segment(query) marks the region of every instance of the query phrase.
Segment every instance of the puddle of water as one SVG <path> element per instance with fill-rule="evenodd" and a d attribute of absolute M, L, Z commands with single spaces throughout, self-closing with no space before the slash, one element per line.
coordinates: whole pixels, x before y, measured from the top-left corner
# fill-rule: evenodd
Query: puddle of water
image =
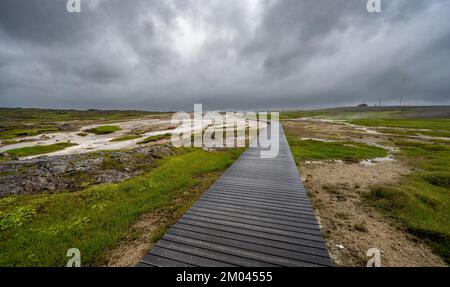
<path fill-rule="evenodd" d="M 386 157 L 376 158 L 365 160 L 360 161 L 360 164 L 366 166 L 371 166 L 377 164 L 375 163 L 390 161 L 395 161 L 395 159 L 393 155 L 390 155 Z"/>

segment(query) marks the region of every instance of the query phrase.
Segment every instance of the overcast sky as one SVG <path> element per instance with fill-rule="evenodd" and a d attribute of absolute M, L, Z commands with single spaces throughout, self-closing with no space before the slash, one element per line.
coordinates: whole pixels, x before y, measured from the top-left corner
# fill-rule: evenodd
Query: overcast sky
<path fill-rule="evenodd" d="M 310 108 L 315 107 L 353 105 L 365 101 L 372 105 L 382 99 L 383 104 L 398 104 L 400 96 L 408 104 L 450 104 L 450 0 L 382 0 L 382 13 L 368 13 L 366 9 L 367 0 L 134 0 L 81 0 L 82 12 L 70 14 L 66 10 L 66 0 L 0 0 L 0 106 L 17 107 L 80 108 L 168 110 L 193 110 L 193 103 L 203 103 L 206 109 Z"/>

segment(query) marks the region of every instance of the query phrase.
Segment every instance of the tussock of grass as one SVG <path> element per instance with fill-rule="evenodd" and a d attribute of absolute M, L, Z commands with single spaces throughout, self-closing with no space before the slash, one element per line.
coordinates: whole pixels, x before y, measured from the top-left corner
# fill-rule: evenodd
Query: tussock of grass
<path fill-rule="evenodd" d="M 291 149 L 295 159 L 298 161 L 303 160 L 343 160 L 347 162 L 357 162 L 361 160 L 382 157 L 388 156 L 386 150 L 378 147 L 370 146 L 365 144 L 352 142 L 324 142 L 312 140 L 306 140 L 304 141 L 298 140 L 293 137 L 288 136 Z"/>
<path fill-rule="evenodd" d="M 20 216 L 21 226 L 8 223 L 8 227 L 0 233 L 0 266 L 64 266 L 67 261 L 66 252 L 68 248 L 80 248 L 81 254 L 82 266 L 106 264 L 108 252 L 127 236 L 132 225 L 145 213 L 169 210 L 173 213 L 187 208 L 193 202 L 184 202 L 173 204 L 187 191 L 203 185 L 201 176 L 224 171 L 239 155 L 242 150 L 231 150 L 216 152 L 209 152 L 198 149 L 189 149 L 183 154 L 166 158 L 159 161 L 159 166 L 144 175 L 120 183 L 97 185 L 82 191 L 71 193 L 47 194 L 28 196 L 16 196 L 6 204 L 1 203 L 6 199 L 0 201 L 1 218 L 10 223 L 9 219 L 21 207 L 30 206 L 37 212 Z M 162 234 L 154 234 L 150 237 L 158 238 Z"/>
<path fill-rule="evenodd" d="M 53 152 L 65 149 L 65 148 L 73 146 L 78 144 L 66 142 L 62 142 L 60 143 L 53 144 L 51 145 L 37 146 L 20 148 L 8 150 L 6 152 L 16 156 L 21 157 L 35 155 L 44 154 Z"/>
<path fill-rule="evenodd" d="M 163 135 L 159 135 L 151 136 L 146 138 L 142 141 L 137 144 L 144 144 L 152 142 L 155 142 L 160 140 L 167 139 L 171 137 L 171 134 L 161 134 Z"/>
<path fill-rule="evenodd" d="M 435 173 L 433 174 L 425 175 L 423 178 L 425 181 L 435 186 L 450 189 L 450 174 L 439 173 Z"/>
<path fill-rule="evenodd" d="M 105 126 L 100 126 L 95 128 L 84 130 L 84 132 L 93 133 L 97 135 L 111 134 L 122 129 L 118 126 L 111 125 L 107 125 Z"/>
<path fill-rule="evenodd" d="M 140 135 L 130 134 L 128 135 L 126 135 L 112 139 L 111 142 L 118 142 L 131 140 L 136 139 L 141 137 Z"/>

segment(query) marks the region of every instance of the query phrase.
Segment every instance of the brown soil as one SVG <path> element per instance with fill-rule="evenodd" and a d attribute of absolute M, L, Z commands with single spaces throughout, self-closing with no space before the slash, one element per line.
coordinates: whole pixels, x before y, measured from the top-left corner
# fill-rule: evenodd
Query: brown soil
<path fill-rule="evenodd" d="M 123 241 L 118 248 L 115 249 L 112 253 L 109 261 L 108 266 L 113 267 L 131 267 L 136 265 L 140 259 L 151 247 L 153 243 L 151 236 L 161 225 L 162 218 L 165 216 L 153 214 L 146 214 L 138 222 L 133 225 L 130 231 L 131 236 Z"/>

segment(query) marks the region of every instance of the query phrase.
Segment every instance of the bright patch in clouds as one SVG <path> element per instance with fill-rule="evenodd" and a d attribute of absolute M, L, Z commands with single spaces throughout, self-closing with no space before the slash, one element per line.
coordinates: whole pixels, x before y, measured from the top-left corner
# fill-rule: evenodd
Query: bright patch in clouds
<path fill-rule="evenodd" d="M 172 35 L 174 43 L 174 47 L 179 54 L 183 61 L 188 62 L 195 60 L 201 48 L 207 37 L 206 32 L 202 28 L 200 23 L 189 17 L 178 16 L 175 20 L 176 24 L 176 29 L 174 29 Z"/>

